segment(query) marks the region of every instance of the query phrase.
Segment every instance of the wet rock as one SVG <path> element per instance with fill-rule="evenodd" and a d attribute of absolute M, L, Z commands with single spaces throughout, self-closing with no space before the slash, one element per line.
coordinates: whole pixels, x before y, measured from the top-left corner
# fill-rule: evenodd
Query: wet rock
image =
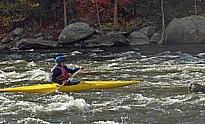
<path fill-rule="evenodd" d="M 161 39 L 161 34 L 162 36 L 161 32 L 157 32 L 153 34 L 150 40 L 150 43 L 158 43 Z"/>
<path fill-rule="evenodd" d="M 113 41 L 109 40 L 110 39 L 105 36 L 99 35 L 93 35 L 93 36 L 89 38 L 89 39 L 82 42 L 84 44 L 82 46 L 87 48 L 98 47 L 103 47 L 104 46 L 109 47 L 114 45 Z"/>
<path fill-rule="evenodd" d="M 58 39 L 60 43 L 64 44 L 73 42 L 81 40 L 87 37 L 92 35 L 95 31 L 95 30 L 86 23 L 82 22 L 76 22 L 78 23 L 74 23 L 67 26 L 63 29 Z"/>
<path fill-rule="evenodd" d="M 24 38 L 20 40 L 17 44 L 17 48 L 22 49 L 41 49 L 45 48 L 46 49 L 50 48 L 54 48 L 58 47 L 58 41 L 44 40 L 32 39 L 28 39 Z"/>
<path fill-rule="evenodd" d="M 16 36 L 22 36 L 24 32 L 24 29 L 22 28 L 16 28 L 13 32 L 12 30 L 12 34 Z"/>
<path fill-rule="evenodd" d="M 130 45 L 145 45 L 149 44 L 149 38 L 145 35 L 142 33 L 138 31 L 135 31 L 131 33 L 129 37 L 130 39 Z"/>
<path fill-rule="evenodd" d="M 108 32 L 110 33 L 101 34 L 97 34 L 93 35 L 85 40 L 83 41 L 84 45 L 84 47 L 104 47 L 119 46 L 128 46 L 129 44 L 128 40 L 127 39 L 124 35 L 124 32 Z"/>
<path fill-rule="evenodd" d="M 109 39 L 114 45 L 115 46 L 126 46 L 127 45 L 128 47 L 129 43 L 127 39 L 124 35 L 126 35 L 126 32 L 110 32 L 104 37 L 106 40 L 106 37 L 108 41 Z"/>
<path fill-rule="evenodd" d="M 191 83 L 189 87 L 189 89 L 191 92 L 200 93 L 205 93 L 205 82 L 193 82 L 195 83 Z"/>
<path fill-rule="evenodd" d="M 32 37 L 39 40 L 54 40 L 54 36 L 52 34 L 48 33 L 39 33 L 35 35 Z"/>
<path fill-rule="evenodd" d="M 166 36 L 167 38 L 166 43 L 205 43 L 205 17 L 199 15 L 197 16 L 192 16 L 181 18 L 176 18 L 171 21 L 166 29 Z"/>

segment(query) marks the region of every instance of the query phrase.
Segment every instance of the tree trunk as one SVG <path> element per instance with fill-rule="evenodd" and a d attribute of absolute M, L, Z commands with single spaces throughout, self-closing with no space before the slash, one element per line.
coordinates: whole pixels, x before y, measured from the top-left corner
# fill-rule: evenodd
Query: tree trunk
<path fill-rule="evenodd" d="M 96 2 L 97 15 L 98 23 L 100 31 L 101 29 L 101 25 L 99 12 L 98 1 L 98 0 Z"/>
<path fill-rule="evenodd" d="M 114 29 L 116 30 L 118 27 L 118 15 L 117 17 L 118 9 L 118 1 L 116 0 L 114 0 Z"/>
<path fill-rule="evenodd" d="M 194 14 L 197 15 L 197 0 L 195 0 L 194 3 L 195 4 L 194 7 Z"/>
<path fill-rule="evenodd" d="M 64 26 L 68 25 L 67 24 L 67 4 L 66 0 L 63 0 L 64 13 Z"/>
<path fill-rule="evenodd" d="M 162 20 L 162 33 L 160 41 L 159 40 L 158 44 L 162 44 L 165 39 L 165 22 L 164 9 L 164 0 L 161 0 L 161 6 Z"/>

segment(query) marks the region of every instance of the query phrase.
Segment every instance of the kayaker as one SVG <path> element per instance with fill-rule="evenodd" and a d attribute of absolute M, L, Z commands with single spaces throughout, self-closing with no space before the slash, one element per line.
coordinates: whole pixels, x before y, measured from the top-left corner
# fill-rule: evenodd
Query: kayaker
<path fill-rule="evenodd" d="M 52 70 L 51 79 L 51 81 L 59 84 L 62 85 L 62 84 L 67 85 L 74 85 L 79 83 L 80 81 L 76 79 L 75 80 L 71 80 L 69 79 L 71 75 L 80 70 L 80 69 L 83 70 L 83 67 L 82 66 L 78 68 L 69 68 L 64 64 L 65 60 L 65 57 L 63 56 L 58 56 L 55 58 L 56 64 Z"/>

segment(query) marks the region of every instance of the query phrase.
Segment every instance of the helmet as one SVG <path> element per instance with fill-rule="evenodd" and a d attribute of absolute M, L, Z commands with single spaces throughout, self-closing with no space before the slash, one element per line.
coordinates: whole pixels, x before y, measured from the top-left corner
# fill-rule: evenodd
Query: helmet
<path fill-rule="evenodd" d="M 65 61 L 65 57 L 63 56 L 57 56 L 55 59 L 56 63 L 64 62 Z"/>

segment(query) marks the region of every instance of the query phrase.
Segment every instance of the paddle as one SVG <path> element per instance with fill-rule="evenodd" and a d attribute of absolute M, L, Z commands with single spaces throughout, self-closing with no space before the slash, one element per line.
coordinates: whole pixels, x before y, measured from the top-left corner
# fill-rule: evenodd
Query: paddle
<path fill-rule="evenodd" d="M 81 68 L 73 74 L 67 81 L 68 82 L 69 81 L 76 75 L 81 71 Z M 65 84 L 64 82 L 63 84 L 56 89 L 55 92 L 59 92 L 57 91 L 62 88 Z"/>

